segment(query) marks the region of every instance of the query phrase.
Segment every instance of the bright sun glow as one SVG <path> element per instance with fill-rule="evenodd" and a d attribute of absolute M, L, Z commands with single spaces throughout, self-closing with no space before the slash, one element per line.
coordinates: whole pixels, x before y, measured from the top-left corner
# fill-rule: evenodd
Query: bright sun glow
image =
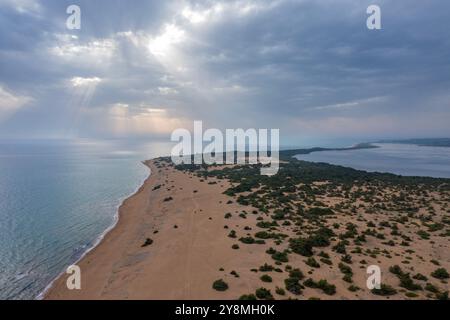
<path fill-rule="evenodd" d="M 182 42 L 185 38 L 185 32 L 176 26 L 177 25 L 169 24 L 165 26 L 163 33 L 158 36 L 150 40 L 150 43 L 148 44 L 148 48 L 151 54 L 157 57 L 165 57 L 171 54 L 171 52 L 174 46 L 175 45 Z"/>

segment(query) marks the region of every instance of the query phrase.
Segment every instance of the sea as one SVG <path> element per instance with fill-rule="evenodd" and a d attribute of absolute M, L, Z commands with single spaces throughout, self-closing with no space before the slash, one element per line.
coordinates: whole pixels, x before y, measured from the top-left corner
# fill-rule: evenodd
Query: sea
<path fill-rule="evenodd" d="M 157 142 L 129 144 L 121 141 L 105 141 L 101 142 L 85 140 L 63 141 L 0 141 L 0 299 L 40 299 L 44 291 L 54 279 L 70 265 L 79 260 L 83 255 L 97 244 L 106 232 L 114 226 L 117 220 L 118 208 L 124 199 L 136 192 L 151 172 L 142 162 L 144 160 L 163 155 L 170 155 L 170 144 Z"/>

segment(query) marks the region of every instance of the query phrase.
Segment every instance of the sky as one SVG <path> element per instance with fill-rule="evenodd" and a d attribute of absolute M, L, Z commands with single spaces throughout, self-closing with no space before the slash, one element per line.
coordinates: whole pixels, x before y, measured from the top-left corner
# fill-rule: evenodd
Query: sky
<path fill-rule="evenodd" d="M 175 1 L 103 0 L 90 1 L 41 0 L 0 0 L 0 138 L 35 139 L 81 138 L 102 139 L 170 139 L 170 133 L 177 128 L 192 128 L 194 120 L 202 120 L 205 128 L 260 128 L 279 129 L 283 142 L 292 144 L 319 139 L 357 139 L 362 140 L 388 138 L 450 137 L 450 1 L 434 0 L 279 0 Z M 81 30 L 69 30 L 66 25 L 68 5 L 77 4 L 81 10 Z M 366 25 L 368 6 L 373 4 L 381 8 L 381 30 L 369 30 Z"/>

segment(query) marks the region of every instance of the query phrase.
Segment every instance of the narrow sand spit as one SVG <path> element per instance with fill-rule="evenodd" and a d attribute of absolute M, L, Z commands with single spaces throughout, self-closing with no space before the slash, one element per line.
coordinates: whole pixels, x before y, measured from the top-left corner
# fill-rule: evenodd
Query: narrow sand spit
<path fill-rule="evenodd" d="M 237 238 L 260 231 L 257 226 L 257 215 L 249 214 L 244 218 L 238 216 L 242 211 L 251 212 L 254 208 L 240 205 L 222 193 L 231 186 L 228 181 L 211 178 L 205 181 L 193 174 L 176 170 L 165 163 L 152 160 L 145 163 L 151 170 L 151 175 L 136 194 L 127 199 L 119 209 L 119 221 L 116 227 L 107 234 L 101 243 L 80 261 L 82 289 L 69 291 L 66 285 L 67 275 L 63 274 L 48 292 L 45 299 L 236 299 L 245 294 L 255 293 L 256 289 L 263 287 L 270 289 L 276 299 L 296 298 L 301 299 L 315 298 L 328 299 L 384 299 L 388 297 L 374 296 L 366 287 L 367 274 L 364 266 L 353 262 L 354 284 L 361 289 L 356 292 L 348 291 L 349 283 L 342 280 L 342 274 L 337 267 L 342 257 L 326 248 L 333 265 L 322 264 L 320 268 L 314 269 L 305 264 L 306 257 L 293 254 L 289 255 L 289 264 L 302 270 L 306 276 L 316 279 L 325 279 L 336 286 L 336 294 L 330 296 L 315 288 L 305 288 L 301 295 L 295 296 L 288 292 L 283 296 L 275 295 L 276 287 L 284 288 L 284 280 L 289 276 L 287 271 L 270 272 L 273 282 L 262 282 L 260 278 L 264 273 L 252 270 L 266 264 L 275 264 L 265 250 L 274 245 L 269 239 L 267 245 L 247 245 L 228 235 L 232 229 L 238 234 Z M 380 255 L 376 258 L 355 255 L 354 259 L 367 259 L 367 265 L 374 264 L 380 265 L 384 282 L 396 286 L 399 280 L 387 270 L 394 264 L 401 264 L 406 254 L 413 256 L 408 272 L 420 272 L 428 276 L 436 267 L 428 261 L 438 259 L 446 269 L 450 266 L 448 251 L 449 247 L 447 238 L 434 237 L 432 243 L 416 242 L 409 247 L 411 254 L 407 253 L 403 247 L 389 247 L 382 244 L 382 240 L 371 238 L 364 246 L 368 248 L 389 248 L 391 254 L 390 258 Z M 212 283 L 219 279 L 225 280 L 230 287 L 222 293 L 213 289 Z M 339 223 L 355 222 L 355 218 L 349 214 L 339 217 Z M 389 299 L 405 299 L 404 292 L 400 291 Z M 323 202 L 331 205 L 340 199 L 322 198 Z M 296 236 L 291 227 L 286 227 L 285 232 L 290 236 Z M 443 289 L 448 290 L 448 283 L 436 283 Z M 147 239 L 154 240 L 150 245 L 143 247 Z M 419 291 L 420 298 L 425 298 L 426 291 Z M 225 219 L 225 213 L 232 213 L 232 218 Z M 369 219 L 377 219 L 373 213 Z M 238 243 L 239 249 L 231 248 Z M 239 276 L 232 275 L 232 271 L 236 272 Z"/>

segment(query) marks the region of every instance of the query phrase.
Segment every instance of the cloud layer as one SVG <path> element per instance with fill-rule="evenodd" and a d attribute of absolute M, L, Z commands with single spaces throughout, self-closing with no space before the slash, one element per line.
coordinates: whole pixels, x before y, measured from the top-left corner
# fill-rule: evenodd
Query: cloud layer
<path fill-rule="evenodd" d="M 280 128 L 282 136 L 293 144 L 299 136 L 307 137 L 360 138 L 450 136 L 450 28 L 450 4 L 444 1 L 378 1 L 382 11 L 382 30 L 372 31 L 366 28 L 366 9 L 373 1 L 359 0 L 324 0 L 142 1 L 78 1 L 82 14 L 81 30 L 67 30 L 66 25 L 66 9 L 72 2 L 59 0 L 37 1 L 19 1 L 1 0 L 0 8 L 0 137 L 167 137 L 174 128 L 191 126 L 193 120 L 204 120 L 205 126 L 221 128 Z"/>

